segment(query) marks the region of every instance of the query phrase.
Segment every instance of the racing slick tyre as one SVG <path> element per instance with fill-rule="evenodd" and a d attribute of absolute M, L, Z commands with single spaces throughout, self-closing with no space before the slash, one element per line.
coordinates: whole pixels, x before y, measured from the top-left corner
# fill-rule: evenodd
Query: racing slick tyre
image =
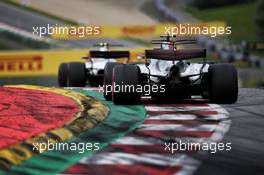
<path fill-rule="evenodd" d="M 231 64 L 214 64 L 216 65 L 211 65 L 208 70 L 209 76 L 209 98 L 210 102 L 219 103 L 233 103 L 237 101 L 238 95 L 238 85 L 237 72 L 235 67 Z"/>
<path fill-rule="evenodd" d="M 58 83 L 60 87 L 67 87 L 68 73 L 68 68 L 67 63 L 63 63 L 61 64 L 60 65 L 58 71 Z"/>
<path fill-rule="evenodd" d="M 69 87 L 84 87 L 86 84 L 86 71 L 85 64 L 80 62 L 70 62 L 72 63 L 68 63 L 68 82 Z"/>
<path fill-rule="evenodd" d="M 134 65 L 119 65 L 114 67 L 113 74 L 113 81 L 112 85 L 113 89 L 112 94 L 112 100 L 114 104 L 139 104 L 141 101 L 141 93 L 137 92 L 136 88 L 140 83 L 140 70 L 138 66 Z"/>
<path fill-rule="evenodd" d="M 108 87 L 112 86 L 112 81 L 113 71 L 114 67 L 118 65 L 122 65 L 122 63 L 111 62 L 107 62 L 109 63 L 106 63 L 104 70 L 104 76 L 103 85 L 104 91 L 103 89 L 104 93 L 103 91 L 104 95 L 104 98 L 109 101 L 112 100 L 112 91 L 109 90 L 112 90 Z"/>

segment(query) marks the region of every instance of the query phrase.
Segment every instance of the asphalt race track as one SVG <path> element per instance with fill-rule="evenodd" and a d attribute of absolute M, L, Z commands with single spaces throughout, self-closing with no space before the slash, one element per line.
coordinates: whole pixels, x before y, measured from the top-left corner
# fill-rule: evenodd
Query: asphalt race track
<path fill-rule="evenodd" d="M 50 174 L 58 173 L 67 174 L 105 174 L 106 171 L 110 174 L 151 174 L 213 174 L 254 174 L 262 174 L 263 168 L 264 149 L 261 144 L 263 143 L 263 112 L 263 89 L 240 89 L 238 102 L 231 105 L 226 105 L 210 104 L 198 99 L 166 104 L 154 100 L 143 98 L 142 101 L 143 108 L 135 106 L 117 106 L 109 102 L 104 101 L 101 94 L 96 92 L 98 89 L 85 88 L 84 90 L 80 89 L 72 89 L 75 91 L 91 95 L 107 104 L 110 110 L 110 114 L 106 120 L 99 120 L 103 123 L 88 131 L 80 130 L 85 133 L 77 137 L 84 141 L 97 141 L 103 144 L 102 149 L 93 153 L 79 154 L 67 153 L 53 152 L 48 151 L 32 158 L 28 157 L 24 163 L 16 165 L 11 172 L 18 174 L 28 172 L 25 174 L 33 174 L 39 172 Z M 231 149 L 216 152 L 193 149 L 193 150 L 173 150 L 169 145 L 180 142 L 209 143 L 216 142 L 231 143 Z M 49 115 L 53 114 L 52 110 L 46 109 L 41 113 L 43 119 L 45 115 Z M 58 166 L 52 167 L 53 164 L 63 165 L 58 170 Z M 144 107 L 146 111 L 146 116 L 142 114 Z M 50 164 L 43 163 L 43 161 L 54 162 Z M 46 108 L 48 104 L 53 102 L 45 101 Z M 63 138 L 65 130 L 59 137 Z M 1 151 L 0 156 L 7 155 Z M 17 103 L 20 98 L 14 98 Z M 40 92 L 46 88 L 39 88 Z M 33 97 L 27 99 L 29 99 L 35 101 Z M 21 117 L 17 112 L 16 116 Z M 38 117 L 38 114 L 31 113 Z M 40 108 L 42 104 L 36 106 Z M 33 111 L 34 106 L 30 106 Z M 43 122 L 42 127 L 46 127 Z M 50 96 L 46 99 L 52 99 Z M 48 114 L 44 111 L 50 111 Z M 40 95 L 43 93 L 36 93 Z"/>
<path fill-rule="evenodd" d="M 129 174 L 158 174 L 162 173 L 169 174 L 213 174 L 243 174 L 262 174 L 263 170 L 264 151 L 262 134 L 264 129 L 263 114 L 264 110 L 263 105 L 264 100 L 263 95 L 264 89 L 247 89 L 241 88 L 239 91 L 239 98 L 237 104 L 227 105 L 218 105 L 194 102 L 183 104 L 156 104 L 151 102 L 143 102 L 147 113 L 147 117 L 142 125 L 138 129 L 115 142 L 109 147 L 93 157 L 84 158 L 77 164 L 66 170 L 65 174 L 74 174 L 78 173 L 91 174 L 104 174 L 104 172 L 109 172 L 109 174 L 122 174 L 124 171 Z M 164 149 L 162 145 L 168 136 L 177 141 L 189 139 L 198 142 L 220 141 L 224 143 L 230 142 L 233 148 L 229 151 L 220 151 L 215 154 L 203 151 L 192 153 L 185 152 L 172 154 Z M 194 118 L 190 118 L 188 111 L 195 116 Z"/>
<path fill-rule="evenodd" d="M 264 89 L 252 89 L 241 88 L 239 91 L 239 98 L 236 104 L 228 105 L 222 105 L 230 114 L 231 124 L 230 128 L 228 132 L 225 136 L 223 140 L 225 142 L 232 142 L 232 152 L 220 152 L 220 153 L 208 156 L 208 155 L 199 155 L 195 157 L 203 162 L 199 169 L 197 170 L 196 174 L 211 174 L 212 171 L 215 174 L 263 174 L 264 170 L 263 164 L 264 156 L 264 146 L 263 148 L 264 139 L 263 135 L 264 131 Z"/>

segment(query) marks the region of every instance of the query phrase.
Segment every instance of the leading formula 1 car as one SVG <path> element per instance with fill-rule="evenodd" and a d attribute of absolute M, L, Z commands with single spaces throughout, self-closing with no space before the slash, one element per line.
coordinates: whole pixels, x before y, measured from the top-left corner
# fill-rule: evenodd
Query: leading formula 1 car
<path fill-rule="evenodd" d="M 155 88 L 149 93 L 146 95 L 156 98 L 173 100 L 184 99 L 189 99 L 193 96 L 200 95 L 211 102 L 218 103 L 232 103 L 236 102 L 238 95 L 238 82 L 236 69 L 232 64 L 220 63 L 222 64 L 211 63 L 206 61 L 206 50 L 198 48 L 196 49 L 179 49 L 179 45 L 196 43 L 196 40 L 186 40 L 178 39 L 174 36 L 162 36 L 162 39 L 153 41 L 153 44 L 160 44 L 161 47 L 148 50 L 145 50 L 144 58 L 146 63 L 142 65 L 132 64 L 107 63 L 104 69 L 104 96 L 106 100 L 111 100 L 116 104 L 139 104 L 141 101 L 141 96 L 146 94 L 144 86 L 148 86 L 148 90 L 155 85 Z M 203 58 L 201 62 L 188 62 L 188 60 L 193 58 Z"/>
<path fill-rule="evenodd" d="M 60 64 L 58 72 L 58 82 L 60 87 L 82 87 L 86 86 L 87 82 L 90 86 L 96 86 L 101 85 L 103 84 L 104 70 L 106 63 L 111 62 L 116 62 L 118 58 L 125 58 L 125 62 L 128 62 L 130 58 L 130 54 L 129 51 L 110 50 L 109 46 L 110 47 L 120 47 L 123 45 L 115 45 L 107 43 L 100 43 L 93 46 L 98 47 L 99 47 L 99 50 L 91 50 L 89 54 L 89 56 L 82 57 L 82 58 L 87 60 L 85 63 L 81 62 L 74 62 L 64 63 Z"/>

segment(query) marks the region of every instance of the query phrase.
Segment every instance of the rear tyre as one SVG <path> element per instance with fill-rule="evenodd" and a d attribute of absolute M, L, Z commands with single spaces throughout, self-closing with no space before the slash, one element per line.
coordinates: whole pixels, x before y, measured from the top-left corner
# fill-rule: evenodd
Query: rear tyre
<path fill-rule="evenodd" d="M 67 63 L 63 63 L 61 64 L 60 65 L 58 71 L 58 83 L 60 87 L 67 87 L 68 73 L 68 68 Z"/>
<path fill-rule="evenodd" d="M 68 82 L 70 87 L 84 87 L 86 84 L 86 71 L 85 64 L 80 62 L 70 62 L 72 63 L 68 63 Z"/>
<path fill-rule="evenodd" d="M 210 66 L 208 71 L 209 75 L 209 98 L 210 102 L 219 103 L 233 103 L 237 101 L 238 95 L 238 85 L 237 72 L 235 67 L 231 64 L 215 64 L 217 65 L 212 65 Z"/>
<path fill-rule="evenodd" d="M 104 92 L 104 98 L 109 101 L 112 100 L 112 90 L 111 92 L 112 86 L 111 88 L 112 84 L 113 70 L 115 66 L 120 65 L 122 65 L 122 63 L 110 62 L 109 62 L 105 65 L 104 72 L 104 78 L 103 82 Z"/>
<path fill-rule="evenodd" d="M 140 70 L 138 66 L 134 65 L 119 65 L 114 67 L 113 74 L 113 81 L 112 85 L 113 89 L 112 96 L 112 100 L 114 104 L 139 104 L 141 101 L 141 93 L 136 92 L 137 85 L 141 84 L 140 83 Z"/>

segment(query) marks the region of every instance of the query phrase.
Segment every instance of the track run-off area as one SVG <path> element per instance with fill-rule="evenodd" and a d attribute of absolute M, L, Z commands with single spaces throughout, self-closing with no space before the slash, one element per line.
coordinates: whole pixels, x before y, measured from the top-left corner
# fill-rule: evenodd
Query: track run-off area
<path fill-rule="evenodd" d="M 185 142 L 206 144 L 221 142 L 231 125 L 230 113 L 221 105 L 206 103 L 198 99 L 166 104 L 147 98 L 142 98 L 142 105 L 115 105 L 111 102 L 105 101 L 102 94 L 96 89 L 87 88 L 81 89 L 68 89 L 48 88 L 32 86 L 13 86 L 9 87 L 1 87 L 0 98 L 6 99 L 1 102 L 0 119 L 1 123 L 0 161 L 1 174 L 106 174 L 152 174 L 162 174 L 166 175 L 175 174 L 193 174 L 204 163 L 196 158 L 197 154 L 205 156 L 215 155 L 211 152 L 203 150 L 173 150 L 167 146 L 176 143 Z M 85 150 L 81 153 L 77 151 L 67 150 L 46 150 L 41 153 L 33 149 L 33 142 L 46 142 L 50 140 L 54 143 L 60 142 L 67 143 L 99 143 L 99 149 L 93 150 Z M 227 152 L 231 150 L 223 150 Z"/>

